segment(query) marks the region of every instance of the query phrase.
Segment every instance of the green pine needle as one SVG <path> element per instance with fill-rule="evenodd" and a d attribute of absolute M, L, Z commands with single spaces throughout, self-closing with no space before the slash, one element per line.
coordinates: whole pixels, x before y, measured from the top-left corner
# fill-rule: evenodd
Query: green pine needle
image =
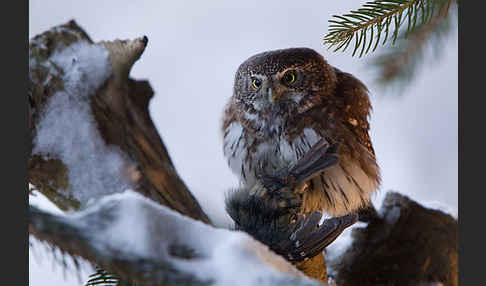
<path fill-rule="evenodd" d="M 108 272 L 101 268 L 101 267 L 97 266 L 96 268 L 96 272 L 95 273 L 90 275 L 88 281 L 87 281 L 85 286 L 103 285 L 106 286 L 114 286 L 118 285 L 119 281 L 119 277 L 113 274 L 108 273 Z"/>
<path fill-rule="evenodd" d="M 121 279 L 116 275 L 108 272 L 101 267 L 100 266 L 96 266 L 96 272 L 92 274 L 89 276 L 89 280 L 87 281 L 85 286 L 137 286 L 137 284 L 133 282 Z"/>
<path fill-rule="evenodd" d="M 409 82 L 412 80 L 418 69 L 430 56 L 435 55 L 437 59 L 444 47 L 444 42 L 449 34 L 456 25 L 457 5 L 452 10 L 447 6 L 443 6 L 440 12 L 429 21 L 424 24 L 417 25 L 413 32 L 407 34 L 403 32 L 400 34 L 396 45 L 387 49 L 382 53 L 376 56 L 373 61 L 373 65 L 378 73 L 378 81 L 384 87 L 393 87 L 395 92 L 399 93 L 404 91 Z"/>
<path fill-rule="evenodd" d="M 374 0 L 366 3 L 360 8 L 342 16 L 334 14 L 333 19 L 329 20 L 329 32 L 324 38 L 324 44 L 328 45 L 328 49 L 334 47 L 334 52 L 341 50 L 346 51 L 353 39 L 355 43 L 352 55 L 359 54 L 359 57 L 376 50 L 382 38 L 381 44 L 384 45 L 391 38 L 393 45 L 399 37 L 399 30 L 405 25 L 406 29 L 405 35 L 407 35 L 417 27 L 427 23 L 436 15 L 439 8 L 444 6 L 444 4 L 449 5 L 452 0 Z"/>

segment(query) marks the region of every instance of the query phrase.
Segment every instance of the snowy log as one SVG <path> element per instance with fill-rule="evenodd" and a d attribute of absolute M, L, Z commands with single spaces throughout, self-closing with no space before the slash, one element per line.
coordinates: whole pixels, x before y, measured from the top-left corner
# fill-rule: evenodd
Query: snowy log
<path fill-rule="evenodd" d="M 291 264 L 245 233 L 223 229 L 217 229 L 211 226 L 181 215 L 132 191 L 119 194 L 108 195 L 86 209 L 69 215 L 55 215 L 30 206 L 29 219 L 29 233 L 71 255 L 82 257 L 98 264 L 123 278 L 146 285 L 252 285 L 258 286 L 273 285 L 324 285 L 317 281 L 309 279 Z"/>
<path fill-rule="evenodd" d="M 130 188 L 187 216 L 209 223 L 208 218 L 177 173 L 148 113 L 148 105 L 153 93 L 148 82 L 129 78 L 129 71 L 146 47 L 148 39 L 144 37 L 135 40 L 94 43 L 89 37 L 74 21 L 58 26 L 29 40 L 29 124 L 31 132 L 31 143 L 29 163 L 29 181 L 38 189 L 63 210 L 77 209 L 89 201 L 107 194 Z"/>

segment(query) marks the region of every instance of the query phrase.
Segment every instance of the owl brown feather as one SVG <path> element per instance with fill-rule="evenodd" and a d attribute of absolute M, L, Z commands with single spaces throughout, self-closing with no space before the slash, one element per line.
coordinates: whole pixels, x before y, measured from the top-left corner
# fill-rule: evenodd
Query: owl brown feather
<path fill-rule="evenodd" d="M 380 185 L 380 176 L 369 134 L 369 124 L 368 119 L 371 109 L 368 91 L 364 84 L 352 75 L 341 71 L 329 65 L 323 57 L 312 49 L 304 48 L 293 48 L 260 53 L 250 58 L 240 65 L 235 76 L 234 92 L 224 112 L 223 129 L 224 153 L 230 167 L 245 187 L 256 184 L 259 170 L 269 173 L 296 162 L 300 158 L 319 140 L 324 139 L 331 145 L 336 143 L 340 145 L 338 163 L 326 169 L 321 173 L 295 189 L 302 199 L 302 212 L 322 211 L 334 216 L 339 216 L 354 212 L 368 204 L 371 196 Z"/>

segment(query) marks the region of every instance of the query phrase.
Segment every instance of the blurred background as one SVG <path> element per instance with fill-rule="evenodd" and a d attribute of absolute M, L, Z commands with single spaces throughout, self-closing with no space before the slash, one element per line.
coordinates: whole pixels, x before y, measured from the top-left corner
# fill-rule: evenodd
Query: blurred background
<path fill-rule="evenodd" d="M 384 89 L 375 81 L 376 75 L 371 63 L 374 54 L 352 58 L 350 52 L 334 53 L 323 45 L 323 39 L 328 30 L 328 21 L 333 14 L 341 15 L 358 8 L 367 1 L 259 1 L 255 0 L 235 1 L 121 1 L 95 1 L 29 0 L 29 38 L 74 18 L 94 41 L 121 39 L 131 39 L 145 35 L 149 38 L 148 47 L 131 72 L 131 77 L 149 80 L 156 94 L 150 105 L 151 115 L 179 173 L 211 219 L 219 226 L 227 227 L 232 224 L 224 209 L 225 191 L 237 185 L 237 179 L 228 168 L 222 152 L 221 122 L 223 108 L 232 92 L 234 74 L 239 64 L 252 55 L 261 51 L 292 47 L 310 47 L 321 53 L 330 64 L 359 78 L 368 86 L 373 106 L 371 118 L 371 135 L 382 172 L 383 183 L 379 192 L 374 198 L 374 203 L 379 207 L 386 191 L 393 190 L 406 194 L 425 205 L 446 209 L 457 215 L 458 175 L 458 53 L 457 27 L 441 43 L 441 57 L 425 58 L 412 81 L 406 84 L 406 88 L 402 93 L 389 89 Z M 65 271 L 40 244 L 34 242 L 34 247 L 29 249 L 29 285 L 82 285 L 92 270 L 84 264 L 80 279 L 74 274 Z"/>

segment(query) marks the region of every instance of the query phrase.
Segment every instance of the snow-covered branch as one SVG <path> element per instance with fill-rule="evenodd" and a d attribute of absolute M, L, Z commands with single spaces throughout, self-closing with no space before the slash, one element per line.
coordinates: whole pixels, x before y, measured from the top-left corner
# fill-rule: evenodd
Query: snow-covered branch
<path fill-rule="evenodd" d="M 86 209 L 70 215 L 54 215 L 30 206 L 30 217 L 29 232 L 38 238 L 51 244 L 72 255 L 79 256 L 94 262 L 126 279 L 147 285 L 254 285 L 258 286 L 273 285 L 324 285 L 310 279 L 301 273 L 291 264 L 245 233 L 223 229 L 217 229 L 211 226 L 181 215 L 132 191 L 119 194 L 108 195 Z"/>

